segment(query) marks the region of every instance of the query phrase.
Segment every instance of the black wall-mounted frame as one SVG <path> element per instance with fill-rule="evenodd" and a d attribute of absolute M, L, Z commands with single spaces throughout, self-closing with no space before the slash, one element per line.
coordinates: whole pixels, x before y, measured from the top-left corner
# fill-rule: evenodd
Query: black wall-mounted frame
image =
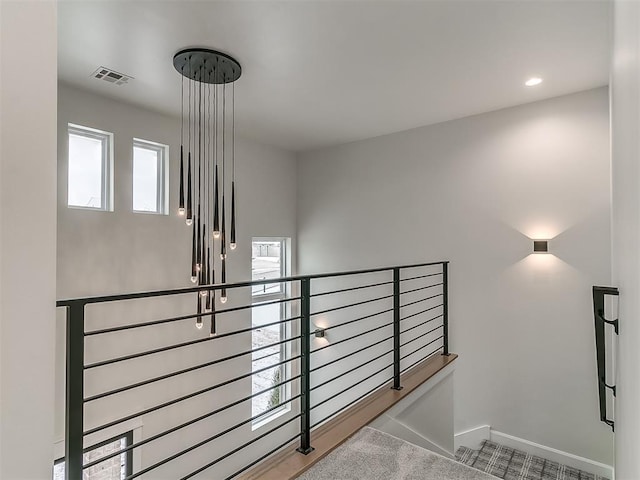
<path fill-rule="evenodd" d="M 536 253 L 548 253 L 548 241 L 546 240 L 534 240 L 533 252 Z"/>
<path fill-rule="evenodd" d="M 618 288 L 614 287 L 593 286 L 593 304 L 596 352 L 600 419 L 614 430 L 614 420 L 607 418 L 606 390 L 610 388 L 615 398 L 616 394 L 616 385 L 609 385 L 606 381 L 606 356 L 605 333 L 605 325 L 610 325 L 614 327 L 615 334 L 619 333 L 618 319 L 608 321 L 605 317 L 605 296 L 619 296 Z"/>

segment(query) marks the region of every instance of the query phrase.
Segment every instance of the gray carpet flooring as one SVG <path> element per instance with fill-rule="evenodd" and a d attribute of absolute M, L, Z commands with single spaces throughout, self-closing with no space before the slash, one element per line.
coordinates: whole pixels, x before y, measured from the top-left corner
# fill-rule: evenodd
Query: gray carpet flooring
<path fill-rule="evenodd" d="M 298 478 L 298 480 L 496 480 L 492 476 L 436 454 L 417 446 L 369 427 L 365 427 L 341 446 L 335 450 Z"/>
<path fill-rule="evenodd" d="M 483 440 L 480 450 L 473 450 L 466 447 L 460 447 L 456 453 L 456 458 L 462 463 L 499 478 L 507 480 L 607 480 L 605 478 L 535 456 L 490 441 Z"/>

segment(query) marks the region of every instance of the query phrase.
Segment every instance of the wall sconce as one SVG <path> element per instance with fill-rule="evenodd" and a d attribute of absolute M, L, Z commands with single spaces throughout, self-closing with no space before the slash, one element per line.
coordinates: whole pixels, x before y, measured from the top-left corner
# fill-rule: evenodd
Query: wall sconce
<path fill-rule="evenodd" d="M 325 331 L 326 329 L 317 328 L 314 333 L 316 338 L 324 338 L 325 336 Z"/>
<path fill-rule="evenodd" d="M 548 253 L 548 240 L 534 240 L 533 244 L 533 252 L 536 253 Z"/>

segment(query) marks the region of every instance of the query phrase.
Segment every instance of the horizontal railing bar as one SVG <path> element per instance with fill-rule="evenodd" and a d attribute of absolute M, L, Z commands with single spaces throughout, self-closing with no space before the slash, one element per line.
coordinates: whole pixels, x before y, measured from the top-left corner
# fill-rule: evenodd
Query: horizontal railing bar
<path fill-rule="evenodd" d="M 618 296 L 619 295 L 619 291 L 618 287 L 602 286 L 593 286 L 593 291 L 596 292 L 606 295 Z"/>
<path fill-rule="evenodd" d="M 210 341 L 217 340 L 217 336 L 210 337 L 194 340 L 193 340 L 155 349 L 128 355 L 98 362 L 84 366 L 84 369 L 87 370 L 112 364 L 154 354 L 161 353 L 171 350 Z M 300 338 L 299 336 L 286 340 L 292 341 Z"/>
<path fill-rule="evenodd" d="M 426 325 L 426 324 L 439 318 L 443 317 L 443 315 L 441 314 L 435 317 L 431 318 L 412 327 L 406 329 L 400 332 L 400 334 L 403 334 L 412 330 L 420 327 Z"/>
<path fill-rule="evenodd" d="M 132 324 L 89 331 L 84 333 L 84 337 L 116 332 L 137 328 L 162 324 L 202 317 L 211 316 L 213 312 L 207 312 L 205 313 L 197 313 L 184 315 L 157 320 L 153 320 L 136 324 Z"/>
<path fill-rule="evenodd" d="M 400 279 L 401 282 L 406 281 L 431 277 L 439 275 L 443 275 L 443 272 L 439 272 L 435 273 L 417 276 Z"/>
<path fill-rule="evenodd" d="M 188 346 L 190 346 L 209 341 L 215 340 L 215 337 L 207 337 L 205 338 L 197 339 L 168 346 L 137 353 L 97 362 L 83 366 L 84 370 L 87 370 L 112 364 L 154 354 Z"/>
<path fill-rule="evenodd" d="M 173 295 L 178 295 L 206 291 L 229 289 L 262 285 L 273 283 L 284 283 L 300 281 L 306 279 L 311 279 L 330 278 L 381 272 L 386 271 L 391 271 L 395 268 L 405 269 L 447 264 L 448 260 L 418 264 L 349 271 L 308 275 L 284 277 L 283 278 L 258 280 L 223 284 L 216 284 L 201 286 L 174 289 L 140 292 L 135 293 L 88 297 L 60 300 L 56 302 L 56 307 L 74 306 L 98 303 L 166 296 Z"/>
<path fill-rule="evenodd" d="M 424 357 L 423 357 L 417 361 L 414 362 L 410 365 L 404 368 L 401 372 L 402 373 L 406 372 L 408 370 L 421 362 L 425 360 L 444 347 L 440 346 Z"/>
<path fill-rule="evenodd" d="M 174 317 L 170 317 L 166 319 L 154 320 L 140 323 L 107 328 L 98 330 L 94 330 L 84 333 L 85 336 L 90 336 L 111 333 L 126 330 L 168 323 L 190 319 L 222 314 L 240 310 L 268 305 L 300 300 L 301 297 L 288 297 L 288 298 L 259 303 L 249 304 L 242 306 L 201 313 L 195 313 Z"/>
<path fill-rule="evenodd" d="M 282 353 L 279 349 L 278 351 L 262 356 L 263 357 L 252 358 L 252 363 L 255 362 L 260 361 L 275 355 L 278 355 Z"/>
<path fill-rule="evenodd" d="M 358 369 L 368 365 L 373 362 L 381 358 L 390 353 L 393 353 L 393 349 L 380 354 L 372 359 L 367 360 L 367 363 L 362 363 L 334 377 L 311 388 L 310 391 L 312 391 L 316 389 L 326 385 Z"/>
<path fill-rule="evenodd" d="M 273 326 L 297 320 L 302 318 L 300 316 L 296 316 L 281 320 L 259 325 L 245 328 L 243 329 L 237 330 L 230 332 L 218 334 L 214 337 L 219 339 L 231 336 L 238 334 L 246 333 L 266 327 Z"/>
<path fill-rule="evenodd" d="M 432 344 L 444 338 L 444 335 L 440 335 L 442 336 L 438 337 L 422 346 L 405 355 L 401 357 L 401 361 L 408 357 L 414 354 Z"/>
<path fill-rule="evenodd" d="M 438 326 L 430 330 L 429 331 L 419 335 L 416 337 L 406 342 L 401 344 L 401 348 L 415 341 L 428 335 L 441 328 L 443 328 L 443 324 Z"/>
<path fill-rule="evenodd" d="M 347 292 L 356 290 L 376 287 L 386 285 L 393 284 L 393 281 L 388 281 L 386 282 L 377 283 L 364 286 L 353 287 L 349 288 L 341 289 L 319 293 L 311 294 L 310 297 L 315 297 L 327 295 Z"/>
<path fill-rule="evenodd" d="M 219 408 L 176 426 L 135 443 L 127 446 L 127 447 L 102 457 L 90 463 L 84 465 L 84 469 L 94 466 L 106 460 L 137 448 L 191 425 L 241 404 L 251 399 L 264 394 L 274 389 L 299 379 L 302 375 L 298 375 L 294 377 L 273 385 L 266 389 L 260 391 Z M 258 418 L 276 407 L 273 407 L 257 416 Z M 295 398 L 290 399 L 294 400 Z"/>
<path fill-rule="evenodd" d="M 334 325 L 331 325 L 327 327 L 322 328 L 322 330 L 326 331 L 331 329 L 340 327 L 353 323 L 380 315 L 386 313 L 392 312 L 393 308 L 385 310 L 376 313 L 357 318 L 349 321 Z M 312 335 L 315 332 L 311 332 Z"/>
<path fill-rule="evenodd" d="M 434 309 L 445 306 L 442 304 L 438 304 L 438 305 L 431 307 L 421 311 L 417 312 L 413 314 L 407 315 L 407 316 L 400 319 L 400 321 L 403 321 L 408 319 L 419 315 Z"/>
<path fill-rule="evenodd" d="M 354 404 L 358 402 L 365 397 L 386 384 L 391 382 L 394 379 L 392 378 L 386 380 L 382 383 L 366 392 L 354 400 L 327 416 L 313 424 L 310 428 L 314 428 L 330 418 L 340 413 Z M 443 347 L 439 347 L 428 355 L 417 362 L 415 362 L 408 367 L 401 371 L 404 372 L 410 368 L 416 365 L 430 356 L 437 351 Z"/>
<path fill-rule="evenodd" d="M 256 280 L 232 283 L 204 285 L 200 286 L 178 288 L 162 290 L 146 291 L 131 293 L 89 297 L 60 300 L 56 302 L 56 307 L 62 307 L 76 305 L 82 305 L 140 299 L 180 295 L 186 295 L 191 293 L 195 293 L 212 291 L 214 292 L 219 290 L 241 288 L 257 286 L 278 283 L 291 283 L 300 280 L 305 277 L 284 277 L 280 278 Z"/>
<path fill-rule="evenodd" d="M 205 393 L 212 391 L 256 374 L 301 358 L 302 356 L 298 355 L 274 364 L 225 381 L 178 398 L 176 399 L 165 402 L 157 406 L 151 407 L 133 414 L 121 418 L 90 430 L 82 434 L 85 436 L 121 423 L 164 408 Z"/>
<path fill-rule="evenodd" d="M 427 297 L 424 298 L 419 300 L 400 305 L 400 308 L 402 308 L 416 304 L 422 302 L 435 298 L 436 298 L 444 295 L 441 293 L 435 295 Z"/>
<path fill-rule="evenodd" d="M 400 293 L 401 295 L 418 291 L 424 290 L 438 286 L 440 286 L 444 284 L 445 283 L 438 283 L 433 285 L 425 286 L 421 287 L 405 291 L 404 291 Z"/>
<path fill-rule="evenodd" d="M 300 417 L 303 414 L 298 414 L 258 436 L 218 458 L 194 471 L 186 476 L 181 478 L 181 480 L 187 480 L 234 454 L 270 434 L 276 431 Z M 299 437 L 299 433 L 286 442 L 288 443 Z"/>
<path fill-rule="evenodd" d="M 225 480 L 231 480 L 236 477 L 243 472 L 247 470 L 268 457 L 296 439 L 301 435 L 297 434 L 266 453 L 250 463 L 246 465 L 226 478 Z"/>
<path fill-rule="evenodd" d="M 84 399 L 85 403 L 100 399 L 112 395 L 120 393 L 179 375 L 228 361 L 249 354 L 286 343 L 302 338 L 299 336 L 290 338 L 274 343 L 266 345 L 250 350 L 238 353 L 233 355 L 210 361 L 205 363 L 190 367 L 142 381 L 88 397 Z M 268 357 L 274 354 L 270 354 L 255 360 L 259 360 Z"/>
<path fill-rule="evenodd" d="M 310 316 L 314 316 L 323 314 L 343 309 L 361 305 L 378 301 L 394 297 L 392 293 L 391 295 L 384 296 L 372 299 L 370 299 L 346 305 L 342 305 L 337 307 L 310 313 Z"/>
<path fill-rule="evenodd" d="M 237 307 L 232 307 L 224 309 L 220 309 L 215 311 L 216 315 L 221 314 L 243 310 L 250 308 L 266 306 L 271 305 L 293 301 L 298 301 L 302 297 L 298 296 L 296 297 L 287 297 L 282 299 L 278 299 L 261 302 L 252 303 Z"/>
<path fill-rule="evenodd" d="M 217 439 L 236 429 L 253 421 L 268 412 L 264 412 L 259 415 L 254 416 L 207 438 L 195 444 L 159 461 L 152 465 L 125 478 L 129 480 L 132 480 L 178 458 L 183 455 Z M 299 397 L 300 395 L 287 400 L 271 409 L 279 408 L 291 402 Z"/>
<path fill-rule="evenodd" d="M 361 337 L 361 336 L 381 329 L 387 327 L 389 327 L 393 324 L 388 323 L 360 333 L 350 337 L 333 342 L 321 347 L 319 347 L 311 351 L 310 353 L 315 353 L 322 350 L 345 342 L 357 338 Z"/>
<path fill-rule="evenodd" d="M 357 398 L 342 407 L 311 426 L 312 429 L 332 417 L 340 413 L 373 392 L 386 384 L 391 382 L 392 378 L 389 378 L 380 384 L 361 395 Z"/>
<path fill-rule="evenodd" d="M 374 343 L 368 345 L 343 356 L 311 369 L 310 372 L 311 373 L 349 357 L 357 354 L 363 351 L 373 347 L 386 341 L 393 339 L 393 335 L 382 339 Z"/>
<path fill-rule="evenodd" d="M 388 369 L 393 367 L 393 364 L 389 364 L 380 369 L 368 376 L 355 383 L 350 385 L 347 387 L 316 404 L 311 407 L 311 411 L 312 410 L 332 400 L 355 387 L 367 381 Z"/>

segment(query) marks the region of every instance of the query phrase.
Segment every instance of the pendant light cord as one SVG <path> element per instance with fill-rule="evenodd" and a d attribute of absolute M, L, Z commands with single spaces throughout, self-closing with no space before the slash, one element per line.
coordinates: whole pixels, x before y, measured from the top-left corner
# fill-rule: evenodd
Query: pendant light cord
<path fill-rule="evenodd" d="M 232 181 L 235 181 L 235 80 L 232 83 Z M 235 69 L 233 72 L 235 78 Z"/>
<path fill-rule="evenodd" d="M 183 145 L 184 141 L 184 77 L 185 79 L 184 70 L 184 66 L 183 64 L 181 71 L 182 69 L 181 82 L 181 145 Z"/>

